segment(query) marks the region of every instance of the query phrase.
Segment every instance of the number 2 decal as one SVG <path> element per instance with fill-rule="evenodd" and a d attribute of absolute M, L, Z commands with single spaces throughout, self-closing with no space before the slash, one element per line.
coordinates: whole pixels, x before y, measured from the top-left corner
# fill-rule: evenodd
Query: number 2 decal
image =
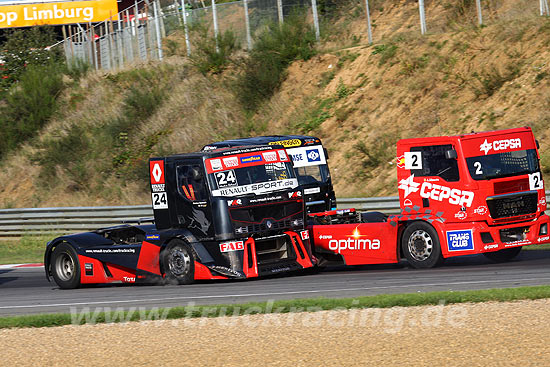
<path fill-rule="evenodd" d="M 167 209 L 168 207 L 166 192 L 160 192 L 158 193 L 152 193 L 152 197 L 153 209 Z"/>
<path fill-rule="evenodd" d="M 529 174 L 529 182 L 530 190 L 534 190 L 543 189 L 544 186 L 542 178 L 540 172 L 534 172 L 536 173 Z"/>
<path fill-rule="evenodd" d="M 422 152 L 406 152 L 404 153 L 405 163 L 405 169 L 413 170 L 418 169 L 422 169 L 422 158 L 421 156 Z"/>
<path fill-rule="evenodd" d="M 476 161 L 473 165 L 476 169 L 475 174 L 478 175 L 482 175 L 483 173 L 483 172 L 481 168 L 482 166 L 480 162 Z"/>

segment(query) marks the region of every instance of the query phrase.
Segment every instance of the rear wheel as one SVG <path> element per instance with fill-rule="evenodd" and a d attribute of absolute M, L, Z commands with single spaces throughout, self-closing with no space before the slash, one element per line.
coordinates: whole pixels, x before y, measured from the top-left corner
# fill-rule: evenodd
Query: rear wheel
<path fill-rule="evenodd" d="M 402 237 L 402 250 L 405 257 L 411 266 L 418 268 L 429 268 L 440 265 L 444 260 L 441 251 L 439 238 L 434 228 L 428 224 L 423 222 L 415 222 L 406 227 Z"/>
<path fill-rule="evenodd" d="M 484 256 L 491 260 L 495 262 L 504 262 L 509 261 L 516 257 L 521 251 L 522 250 L 522 246 L 517 246 L 519 247 L 515 247 L 506 249 L 499 250 L 499 251 L 483 253 Z"/>
<path fill-rule="evenodd" d="M 53 278 L 60 288 L 65 289 L 72 289 L 80 286 L 80 265 L 78 257 L 74 248 L 66 243 L 60 243 L 54 250 L 52 255 L 51 268 Z"/>
<path fill-rule="evenodd" d="M 191 247 L 183 241 L 179 240 L 173 240 L 168 245 L 162 254 L 162 264 L 167 282 L 174 284 L 180 284 L 180 285 L 193 283 L 194 279 L 194 272 L 195 268 L 194 264 L 195 258 Z"/>

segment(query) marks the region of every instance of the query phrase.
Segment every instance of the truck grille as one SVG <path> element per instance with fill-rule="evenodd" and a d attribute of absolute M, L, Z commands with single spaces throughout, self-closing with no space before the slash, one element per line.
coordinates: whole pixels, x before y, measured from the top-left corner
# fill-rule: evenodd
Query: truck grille
<path fill-rule="evenodd" d="M 293 227 L 299 227 L 303 226 L 304 221 L 300 218 L 296 218 L 298 219 L 286 220 L 277 222 L 269 221 L 269 225 L 267 220 L 260 224 L 253 224 L 246 226 L 241 226 L 236 228 L 235 231 L 238 235 L 239 234 L 268 231 L 273 230 L 281 230 L 290 229 Z"/>
<path fill-rule="evenodd" d="M 513 217 L 535 213 L 537 209 L 538 199 L 538 193 L 534 191 L 515 194 L 496 196 L 487 198 L 487 205 L 492 218 L 495 219 L 509 217 Z"/>

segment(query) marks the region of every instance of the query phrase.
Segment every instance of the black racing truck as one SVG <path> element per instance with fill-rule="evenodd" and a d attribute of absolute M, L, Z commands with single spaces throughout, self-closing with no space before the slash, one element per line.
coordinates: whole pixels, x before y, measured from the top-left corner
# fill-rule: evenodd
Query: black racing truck
<path fill-rule="evenodd" d="M 320 139 L 312 136 L 292 135 L 273 135 L 229 140 L 208 144 L 201 149 L 206 151 L 223 147 L 233 147 L 263 144 L 283 146 L 292 158 L 294 168 L 300 187 L 304 192 L 307 210 L 310 213 L 322 212 L 336 209 L 336 200 L 328 164 L 328 154 Z"/>
<path fill-rule="evenodd" d="M 89 232 L 58 237 L 48 244 L 45 255 L 45 267 L 47 278 L 52 277 L 61 288 L 75 288 L 82 284 L 119 282 L 132 283 L 154 279 L 170 281 L 174 283 L 187 284 L 200 279 L 250 278 L 313 267 L 316 261 L 312 254 L 305 219 L 305 205 L 290 158 L 283 147 L 266 145 L 235 148 L 228 148 L 149 159 L 154 224 L 117 226 Z"/>

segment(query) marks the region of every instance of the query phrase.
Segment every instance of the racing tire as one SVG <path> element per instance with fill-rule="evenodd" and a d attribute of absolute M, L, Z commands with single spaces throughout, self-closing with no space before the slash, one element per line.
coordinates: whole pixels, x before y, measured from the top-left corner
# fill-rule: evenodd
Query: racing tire
<path fill-rule="evenodd" d="M 70 245 L 66 243 L 61 243 L 55 247 L 51 259 L 51 270 L 53 279 L 61 289 L 72 289 L 80 287 L 81 273 L 79 259 L 75 249 Z"/>
<path fill-rule="evenodd" d="M 522 246 L 517 246 L 519 247 L 515 247 L 492 252 L 483 253 L 484 256 L 494 262 L 500 263 L 509 261 L 516 257 L 521 251 L 522 250 Z"/>
<path fill-rule="evenodd" d="M 161 255 L 161 262 L 166 282 L 170 284 L 175 284 L 184 285 L 194 283 L 195 259 L 193 251 L 188 244 L 181 240 L 172 240 L 163 251 Z"/>
<path fill-rule="evenodd" d="M 443 263 L 444 259 L 442 255 L 439 238 L 434 228 L 430 225 L 424 222 L 418 221 L 420 222 L 414 222 L 406 227 L 403 233 L 401 244 L 403 254 L 411 266 L 415 268 L 430 268 L 441 265 Z"/>

